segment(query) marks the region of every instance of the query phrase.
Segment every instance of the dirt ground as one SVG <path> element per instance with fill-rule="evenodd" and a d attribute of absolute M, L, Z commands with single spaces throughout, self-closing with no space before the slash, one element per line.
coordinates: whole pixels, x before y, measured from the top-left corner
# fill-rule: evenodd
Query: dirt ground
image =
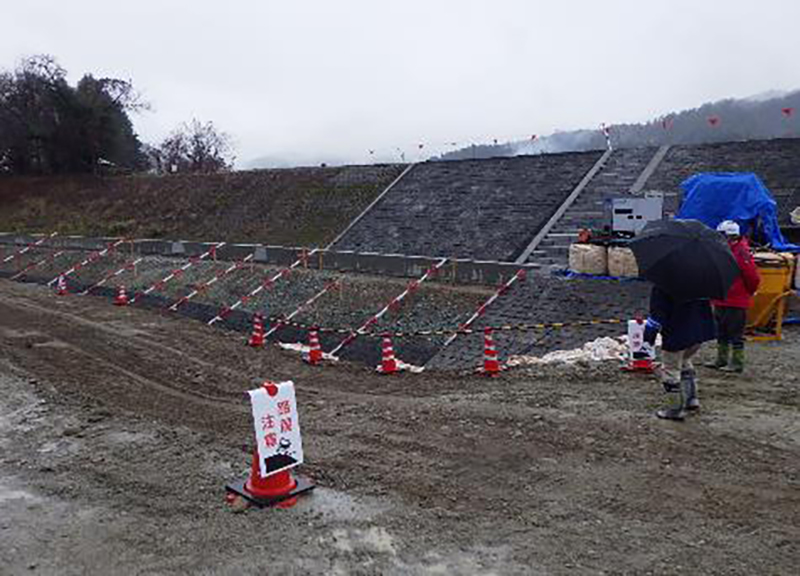
<path fill-rule="evenodd" d="M 56 295 L 42 287 L 0 280 L 0 574 L 749 574 L 796 574 L 800 555 L 800 421 L 798 417 L 800 331 L 789 329 L 783 342 L 750 345 L 749 368 L 744 376 L 724 376 L 701 369 L 702 412 L 683 423 L 660 422 L 651 415 L 659 401 L 659 385 L 651 377 L 622 374 L 614 364 L 509 371 L 495 380 L 458 372 L 380 377 L 362 365 L 306 366 L 294 355 L 274 347 L 257 351 L 244 346 L 241 334 L 212 329 L 199 322 L 140 309 L 113 307 L 103 298 Z M 302 469 L 319 487 L 292 508 L 232 512 L 224 500 L 224 484 L 246 473 L 251 424 L 243 392 L 266 378 L 296 381 L 307 463 Z"/>

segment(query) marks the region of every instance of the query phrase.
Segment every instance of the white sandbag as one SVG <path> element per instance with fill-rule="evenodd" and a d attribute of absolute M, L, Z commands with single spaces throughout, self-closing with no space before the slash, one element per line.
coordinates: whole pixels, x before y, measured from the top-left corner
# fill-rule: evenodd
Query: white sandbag
<path fill-rule="evenodd" d="M 570 246 L 569 255 L 569 266 L 570 270 L 580 273 L 596 275 L 606 275 L 608 271 L 608 252 L 606 247 L 589 244 L 574 243 Z"/>
<path fill-rule="evenodd" d="M 630 248 L 622 247 L 611 247 L 608 251 L 608 268 L 610 276 L 619 277 L 639 277 L 638 266 L 633 252 Z"/>

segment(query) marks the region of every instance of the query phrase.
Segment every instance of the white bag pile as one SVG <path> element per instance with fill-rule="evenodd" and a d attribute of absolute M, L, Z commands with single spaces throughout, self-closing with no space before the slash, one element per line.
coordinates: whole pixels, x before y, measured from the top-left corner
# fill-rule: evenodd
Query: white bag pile
<path fill-rule="evenodd" d="M 621 361 L 627 358 L 628 354 L 627 337 L 623 336 L 618 338 L 606 337 L 601 337 L 585 344 L 580 348 L 569 350 L 559 350 L 548 353 L 540 357 L 532 356 L 513 356 L 508 359 L 507 366 L 511 367 L 518 366 L 526 366 L 548 364 L 571 364 L 579 362 L 601 362 L 611 360 Z"/>
<path fill-rule="evenodd" d="M 638 266 L 633 252 L 630 248 L 622 247 L 610 247 L 608 251 L 608 270 L 610 276 L 624 278 L 638 277 L 639 273 Z"/>
<path fill-rule="evenodd" d="M 569 254 L 569 269 L 578 273 L 597 275 L 606 275 L 608 272 L 608 251 L 606 247 L 589 244 L 575 243 L 570 245 Z"/>

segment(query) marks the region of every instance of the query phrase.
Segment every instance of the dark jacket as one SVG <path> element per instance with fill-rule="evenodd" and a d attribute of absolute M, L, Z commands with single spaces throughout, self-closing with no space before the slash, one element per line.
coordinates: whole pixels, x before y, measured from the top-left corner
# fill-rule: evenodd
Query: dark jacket
<path fill-rule="evenodd" d="M 660 328 L 662 336 L 662 349 L 669 352 L 677 352 L 716 338 L 715 323 L 710 301 L 706 299 L 680 302 L 673 300 L 666 292 L 654 286 L 651 293 L 650 304 L 650 317 Z"/>
<path fill-rule="evenodd" d="M 760 275 L 758 269 L 753 260 L 747 239 L 743 237 L 735 241 L 729 241 L 729 245 L 740 269 L 740 273 L 729 290 L 725 300 L 715 300 L 711 303 L 718 307 L 747 308 L 752 307 L 752 296 L 757 290 L 760 283 Z"/>

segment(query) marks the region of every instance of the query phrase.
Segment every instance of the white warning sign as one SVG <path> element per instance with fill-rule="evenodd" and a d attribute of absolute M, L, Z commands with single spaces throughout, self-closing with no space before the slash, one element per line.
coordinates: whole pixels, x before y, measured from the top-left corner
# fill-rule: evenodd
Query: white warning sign
<path fill-rule="evenodd" d="M 293 381 L 277 383 L 268 382 L 258 389 L 249 391 L 251 402 L 255 433 L 259 457 L 260 475 L 265 477 L 301 464 L 303 460 L 303 450 Z"/>
<path fill-rule="evenodd" d="M 627 332 L 630 357 L 643 350 L 644 341 L 645 323 L 637 320 L 628 320 Z"/>

